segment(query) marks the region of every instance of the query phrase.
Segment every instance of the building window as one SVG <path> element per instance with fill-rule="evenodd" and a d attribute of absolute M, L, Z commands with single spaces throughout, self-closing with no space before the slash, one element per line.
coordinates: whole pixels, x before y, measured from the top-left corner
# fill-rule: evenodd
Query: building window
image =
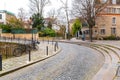
<path fill-rule="evenodd" d="M 118 13 L 120 13 L 120 8 L 118 8 Z"/>
<path fill-rule="evenodd" d="M 116 28 L 111 28 L 111 34 L 116 34 Z"/>
<path fill-rule="evenodd" d="M 116 0 L 116 4 L 120 4 L 120 0 Z"/>
<path fill-rule="evenodd" d="M 107 8 L 107 13 L 111 13 L 111 8 Z"/>
<path fill-rule="evenodd" d="M 2 14 L 0 14 L 0 19 L 2 19 Z"/>
<path fill-rule="evenodd" d="M 116 8 L 112 8 L 112 13 L 116 13 Z"/>
<path fill-rule="evenodd" d="M 116 18 L 114 16 L 112 19 L 112 24 L 116 24 Z"/>
<path fill-rule="evenodd" d="M 120 8 L 117 8 L 117 13 L 120 13 Z"/>
<path fill-rule="evenodd" d="M 100 2 L 104 3 L 108 0 L 103 0 Z"/>
<path fill-rule="evenodd" d="M 104 35 L 105 33 L 105 29 L 101 29 L 101 34 Z"/>
<path fill-rule="evenodd" d="M 88 35 L 89 34 L 89 30 L 85 30 L 85 34 Z"/>

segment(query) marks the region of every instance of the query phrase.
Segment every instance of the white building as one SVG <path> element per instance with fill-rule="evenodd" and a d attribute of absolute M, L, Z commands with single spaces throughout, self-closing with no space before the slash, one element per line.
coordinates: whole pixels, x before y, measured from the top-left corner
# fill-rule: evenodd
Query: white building
<path fill-rule="evenodd" d="M 0 23 L 5 24 L 7 24 L 8 20 L 7 22 L 7 19 L 12 18 L 16 18 L 14 14 L 8 11 L 4 10 L 0 10 Z"/>

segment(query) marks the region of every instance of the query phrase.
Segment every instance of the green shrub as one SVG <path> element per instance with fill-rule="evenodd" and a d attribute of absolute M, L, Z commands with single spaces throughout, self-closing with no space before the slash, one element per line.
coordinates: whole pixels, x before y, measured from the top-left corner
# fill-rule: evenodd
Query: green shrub
<path fill-rule="evenodd" d="M 8 25 L 0 24 L 0 28 L 1 28 L 3 33 L 10 33 L 11 31 L 11 27 L 13 26 L 6 24 Z"/>
<path fill-rule="evenodd" d="M 55 31 L 49 28 L 45 28 L 43 31 L 39 32 L 39 38 L 40 36 L 43 37 L 44 36 L 55 37 L 56 34 Z"/>
<path fill-rule="evenodd" d="M 105 37 L 102 39 L 107 40 L 116 40 L 116 36 L 112 35 L 110 36 Z"/>

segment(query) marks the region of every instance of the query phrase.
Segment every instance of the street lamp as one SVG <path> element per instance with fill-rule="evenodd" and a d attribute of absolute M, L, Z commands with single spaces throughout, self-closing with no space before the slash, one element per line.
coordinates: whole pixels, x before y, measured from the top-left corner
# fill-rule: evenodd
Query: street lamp
<path fill-rule="evenodd" d="M 33 27 L 32 29 L 32 44 L 33 42 Z"/>
<path fill-rule="evenodd" d="M 30 21 L 31 23 L 30 27 L 32 32 L 32 44 L 33 42 L 33 25 L 32 27 L 33 23 L 33 20 L 30 16 Z"/>

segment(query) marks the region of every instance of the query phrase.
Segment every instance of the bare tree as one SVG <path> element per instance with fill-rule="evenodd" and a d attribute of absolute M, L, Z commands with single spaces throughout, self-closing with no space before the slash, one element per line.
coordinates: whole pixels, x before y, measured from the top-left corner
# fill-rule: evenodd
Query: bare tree
<path fill-rule="evenodd" d="M 101 2 L 99 1 L 101 0 L 74 0 L 73 3 L 73 9 L 72 10 L 74 11 L 72 11 L 75 16 L 82 17 L 87 24 L 88 24 L 90 33 L 90 40 L 92 43 L 92 29 L 95 25 L 95 21 L 98 16 L 99 16 L 100 12 L 104 10 L 107 4 L 110 0 L 105 0 Z"/>
<path fill-rule="evenodd" d="M 62 18 L 62 21 L 64 16 L 63 14 L 61 10 L 62 9 L 56 9 L 58 10 L 52 9 L 49 11 L 48 12 L 48 17 L 51 18 L 51 22 L 57 25 L 61 25 L 59 24 L 58 24 L 60 19 Z M 61 22 L 61 24 L 62 24 L 62 23 Z"/>
<path fill-rule="evenodd" d="M 48 14 L 48 17 L 52 18 L 50 17 L 54 17 L 55 18 L 57 14 L 57 13 L 55 9 L 52 9 L 46 13 Z"/>
<path fill-rule="evenodd" d="M 23 8 L 19 8 L 18 11 L 19 9 L 18 15 L 18 19 L 19 17 L 21 21 L 24 21 L 27 15 L 27 14 Z"/>
<path fill-rule="evenodd" d="M 43 15 L 44 9 L 46 5 L 50 3 L 50 0 L 29 0 L 30 4 L 29 7 L 32 14 L 35 13 L 40 13 L 38 14 Z"/>
<path fill-rule="evenodd" d="M 69 15 L 68 11 L 69 13 L 68 4 L 68 0 L 65 0 L 65 2 L 62 0 L 59 1 L 63 4 L 62 5 L 61 9 L 64 9 L 66 17 L 67 23 L 68 32 L 67 36 L 69 40 L 70 36 L 70 31 L 69 24 L 70 26 L 69 21 Z"/>
<path fill-rule="evenodd" d="M 54 21 L 56 21 L 58 16 L 58 12 L 54 9 L 51 9 L 50 12 L 49 10 L 47 14 L 50 19 L 50 21 L 52 24 L 56 22 Z"/>
<path fill-rule="evenodd" d="M 60 8 L 56 10 L 54 9 L 50 9 L 52 10 L 48 11 L 48 17 L 51 18 L 52 23 L 56 25 L 56 26 L 60 28 L 58 31 L 58 35 L 59 34 L 64 37 L 62 38 L 65 38 L 66 27 L 65 24 L 66 26 L 65 22 L 66 23 L 65 19 L 66 21 L 65 11 L 64 13 L 64 9 L 65 8 Z M 63 9 L 63 11 L 61 10 Z"/>

